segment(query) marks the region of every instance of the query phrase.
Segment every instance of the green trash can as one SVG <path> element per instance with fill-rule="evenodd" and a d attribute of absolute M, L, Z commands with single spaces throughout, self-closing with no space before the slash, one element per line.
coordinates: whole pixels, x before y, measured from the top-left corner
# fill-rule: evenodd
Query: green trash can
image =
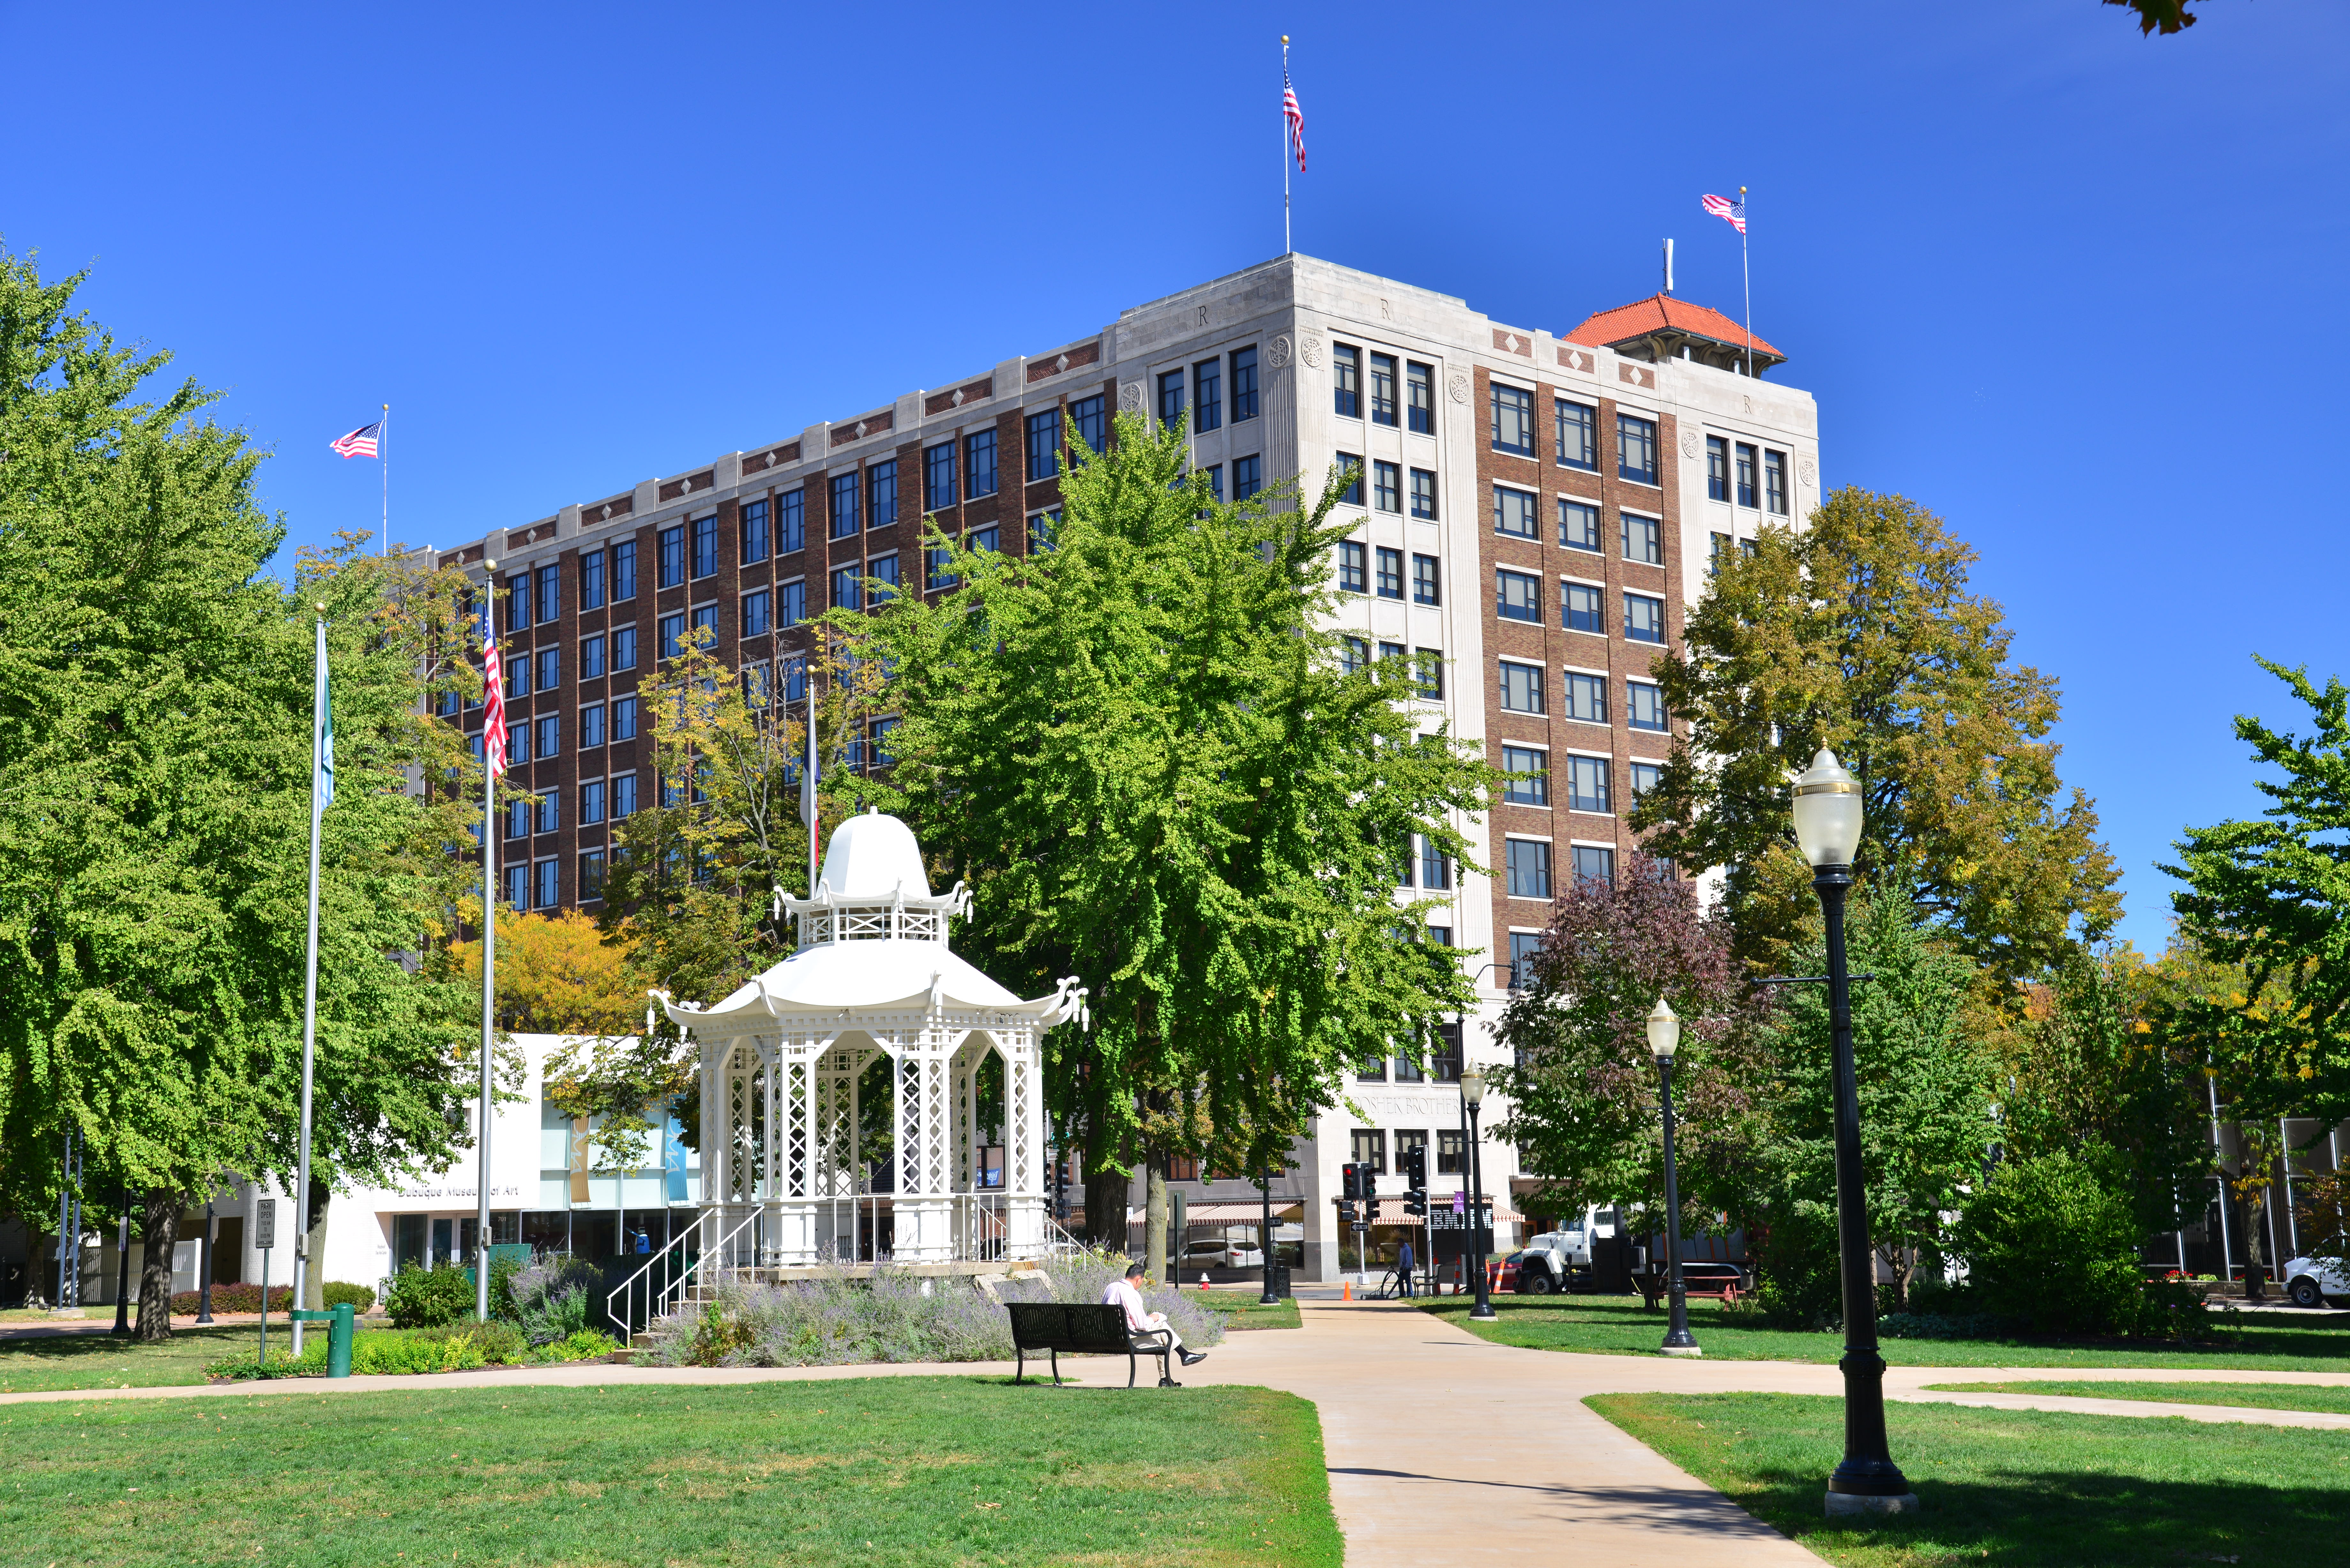
<path fill-rule="evenodd" d="M 296 1308 L 289 1315 L 295 1321 L 328 1324 L 329 1338 L 327 1376 L 331 1378 L 350 1376 L 355 1318 L 355 1308 L 346 1302 L 324 1312 Z"/>

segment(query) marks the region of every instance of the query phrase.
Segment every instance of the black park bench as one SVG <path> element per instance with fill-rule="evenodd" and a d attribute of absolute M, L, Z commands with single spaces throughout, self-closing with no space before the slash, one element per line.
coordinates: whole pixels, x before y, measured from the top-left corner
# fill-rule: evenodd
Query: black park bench
<path fill-rule="evenodd" d="M 1024 1354 L 1040 1351 L 1050 1353 L 1055 1386 L 1061 1382 L 1057 1367 L 1057 1354 L 1128 1354 L 1129 1360 L 1129 1387 L 1135 1387 L 1140 1356 L 1154 1355 L 1160 1360 L 1159 1387 L 1181 1386 L 1171 1378 L 1172 1332 L 1169 1331 L 1129 1331 L 1122 1306 L 1112 1304 L 1014 1302 L 1006 1303 L 1018 1359 L 1015 1384 L 1024 1377 Z"/>

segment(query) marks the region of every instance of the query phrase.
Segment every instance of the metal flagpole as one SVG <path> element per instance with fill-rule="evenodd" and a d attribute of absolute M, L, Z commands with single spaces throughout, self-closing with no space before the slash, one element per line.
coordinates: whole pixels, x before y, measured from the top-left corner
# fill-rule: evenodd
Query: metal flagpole
<path fill-rule="evenodd" d="M 1751 273 L 1748 263 L 1748 244 L 1747 225 L 1750 221 L 1746 211 L 1747 187 L 1740 186 L 1740 205 L 1742 248 L 1742 275 L 1744 296 L 1746 349 L 1745 373 L 1751 378 L 1755 375 L 1751 319 Z"/>
<path fill-rule="evenodd" d="M 313 782 L 309 849 L 307 925 L 301 1093 L 296 1179 L 294 1305 L 307 1306 L 303 1294 L 308 1265 L 309 1204 L 318 934 L 318 909 L 321 824 L 332 785 L 331 722 L 329 718 L 325 607 L 319 604 L 315 623 L 313 746 Z M 300 1318 L 292 1319 L 293 1354 L 298 1359 L 302 1353 L 304 1324 Z"/>
<path fill-rule="evenodd" d="M 477 1180 L 476 1293 L 477 1320 L 486 1323 L 489 1315 L 489 1206 L 494 1107 L 492 1097 L 492 1063 L 494 1031 L 494 956 L 498 840 L 494 802 L 496 769 L 492 766 L 487 727 L 490 716 L 485 703 L 484 725 L 484 912 L 482 1021 L 479 1074 L 479 1172 Z M 496 562 L 484 557 L 484 623 L 494 639 Z"/>
<path fill-rule="evenodd" d="M 1284 179 L 1284 254 L 1292 254 L 1291 224 L 1290 135 L 1286 98 L 1291 90 L 1288 81 L 1289 35 L 1282 36 L 1284 92 L 1282 119 L 1282 161 Z"/>
<path fill-rule="evenodd" d="M 382 472 L 382 524 L 383 553 L 388 555 L 390 543 L 388 514 L 388 493 L 389 448 L 388 443 L 389 403 L 382 404 L 383 416 L 379 428 L 380 463 Z"/>

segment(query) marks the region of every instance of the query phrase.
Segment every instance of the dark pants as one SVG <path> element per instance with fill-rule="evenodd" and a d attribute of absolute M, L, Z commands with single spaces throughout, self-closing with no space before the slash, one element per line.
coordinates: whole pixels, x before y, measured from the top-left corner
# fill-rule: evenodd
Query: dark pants
<path fill-rule="evenodd" d="M 1413 1298 L 1415 1293 L 1414 1280 L 1416 1268 L 1412 1263 L 1399 1263 L 1399 1272 L 1402 1297 L 1409 1299 Z"/>

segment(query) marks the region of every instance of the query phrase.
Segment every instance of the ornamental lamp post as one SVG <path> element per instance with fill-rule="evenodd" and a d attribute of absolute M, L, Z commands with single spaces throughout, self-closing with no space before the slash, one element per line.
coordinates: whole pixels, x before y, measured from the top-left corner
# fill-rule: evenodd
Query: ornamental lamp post
<path fill-rule="evenodd" d="M 1835 1158 L 1846 1347 L 1839 1364 L 1846 1382 L 1846 1447 L 1844 1458 L 1828 1481 L 1825 1510 L 1829 1516 L 1915 1511 L 1919 1501 L 1888 1453 L 1882 1383 L 1885 1363 L 1877 1349 L 1873 1251 L 1869 1239 L 1843 917 L 1863 824 L 1862 784 L 1825 746 L 1793 786 L 1792 811 L 1798 845 L 1814 872 L 1814 884 L 1824 911 L 1833 1053 Z"/>
<path fill-rule="evenodd" d="M 1479 1108 L 1486 1085 L 1482 1068 L 1471 1066 L 1463 1071 L 1460 1083 L 1461 1098 L 1469 1118 L 1469 1159 L 1471 1180 L 1470 1216 L 1471 1251 L 1475 1272 L 1475 1303 L 1469 1316 L 1475 1321 L 1494 1321 L 1497 1317 L 1490 1301 L 1482 1186 L 1482 1165 L 1477 1127 Z"/>
<path fill-rule="evenodd" d="M 1661 1355 L 1695 1357 L 1703 1354 L 1689 1329 L 1679 1223 L 1679 1215 L 1675 1158 L 1675 1122 L 1671 1096 L 1671 1068 L 1680 1033 L 1680 1020 L 1661 996 L 1644 1022 L 1648 1043 L 1660 1072 L 1669 1296 L 1669 1330 L 1660 1346 Z"/>

